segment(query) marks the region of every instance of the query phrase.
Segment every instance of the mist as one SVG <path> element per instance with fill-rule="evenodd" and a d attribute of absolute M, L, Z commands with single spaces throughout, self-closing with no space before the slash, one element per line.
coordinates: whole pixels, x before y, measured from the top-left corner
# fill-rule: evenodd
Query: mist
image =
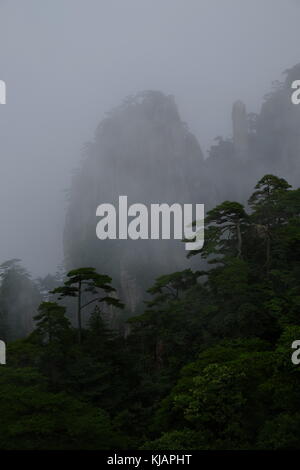
<path fill-rule="evenodd" d="M 85 142 L 93 140 L 95 130 L 107 111 L 119 105 L 125 97 L 143 90 L 158 90 L 175 97 L 181 117 L 198 140 L 205 157 L 216 136 L 222 135 L 226 137 L 231 135 L 231 110 L 233 102 L 240 98 L 245 103 L 248 111 L 259 112 L 264 94 L 270 91 L 272 80 L 281 80 L 283 71 L 299 62 L 297 47 L 299 40 L 299 2 L 294 0 L 254 0 L 250 2 L 237 0 L 166 0 L 162 1 L 130 0 L 54 0 L 50 2 L 34 0 L 0 0 L 0 79 L 5 81 L 7 86 L 7 104 L 0 107 L 0 141 L 1 161 L 0 184 L 0 209 L 1 231 L 0 259 L 21 258 L 24 264 L 35 276 L 54 271 L 63 258 L 62 237 L 66 205 L 66 190 L 70 185 L 73 171 L 81 162 Z"/>

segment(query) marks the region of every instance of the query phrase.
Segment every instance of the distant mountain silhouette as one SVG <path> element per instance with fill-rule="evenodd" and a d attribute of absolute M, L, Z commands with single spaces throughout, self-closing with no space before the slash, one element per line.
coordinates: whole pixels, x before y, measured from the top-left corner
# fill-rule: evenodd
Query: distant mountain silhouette
<path fill-rule="evenodd" d="M 300 107 L 291 103 L 291 82 L 300 77 L 300 63 L 286 72 L 286 80 L 282 83 L 276 83 L 272 92 L 266 96 L 259 115 L 247 114 L 245 106 L 241 101 L 235 103 L 232 110 L 233 134 L 230 138 L 219 137 L 209 151 L 209 156 L 205 161 L 198 142 L 181 119 L 173 97 L 157 91 L 146 91 L 126 99 L 122 105 L 110 112 L 97 128 L 94 141 L 86 146 L 86 157 L 73 179 L 66 219 L 64 235 L 65 264 L 68 269 L 80 266 L 94 266 L 99 271 L 112 276 L 122 298 L 129 307 L 130 312 L 137 312 L 144 297 L 145 288 L 150 286 L 156 276 L 187 267 L 184 245 L 178 241 L 138 240 L 111 240 L 99 241 L 96 237 L 96 207 L 102 203 L 112 203 L 117 206 L 119 195 L 127 195 L 129 204 L 137 202 L 146 204 L 157 203 L 204 203 L 207 209 L 225 200 L 237 200 L 245 203 L 254 184 L 263 174 L 270 173 L 286 178 L 291 184 L 296 185 L 300 183 Z"/>

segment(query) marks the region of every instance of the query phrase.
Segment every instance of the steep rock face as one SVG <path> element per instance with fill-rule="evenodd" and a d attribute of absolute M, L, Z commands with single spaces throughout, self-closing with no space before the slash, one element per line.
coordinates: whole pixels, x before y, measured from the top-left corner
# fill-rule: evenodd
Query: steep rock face
<path fill-rule="evenodd" d="M 292 82 L 300 78 L 300 63 L 291 69 L 286 71 L 286 78 L 283 83 L 279 83 L 271 93 L 267 96 L 257 120 L 256 128 L 257 144 L 258 164 L 262 171 L 268 168 L 274 168 L 274 172 L 287 179 L 293 185 L 299 184 L 300 178 L 300 105 L 294 105 L 291 100 L 292 91 L 291 86 Z"/>
<path fill-rule="evenodd" d="M 173 98 L 158 92 L 148 91 L 127 99 L 122 105 L 111 112 L 101 123 L 96 132 L 94 141 L 86 147 L 86 157 L 74 178 L 70 192 L 70 199 L 66 219 L 64 238 L 66 268 L 90 265 L 112 276 L 122 299 L 126 302 L 130 312 L 137 312 L 142 303 L 145 290 L 158 275 L 182 269 L 186 266 L 184 245 L 178 241 L 139 240 L 111 240 L 99 241 L 96 237 L 96 207 L 102 203 L 113 203 L 116 207 L 119 195 L 127 195 L 129 205 L 137 202 L 149 205 L 153 203 L 205 203 L 206 211 L 225 200 L 236 200 L 245 203 L 258 180 L 267 172 L 283 177 L 296 187 L 300 182 L 300 107 L 291 103 L 291 82 L 300 78 L 300 63 L 286 72 L 286 80 L 276 85 L 273 91 L 266 96 L 259 115 L 247 114 L 245 106 L 241 101 L 234 103 L 232 112 L 233 134 L 228 138 L 218 137 L 209 152 L 209 157 L 204 161 L 198 142 L 181 120 Z"/>
<path fill-rule="evenodd" d="M 252 113 L 247 114 L 245 106 L 241 101 L 234 103 L 232 112 L 233 132 L 232 138 L 225 139 L 220 137 L 216 139 L 216 144 L 211 147 L 209 154 L 209 158 L 205 161 L 206 173 L 212 182 L 211 192 L 207 201 L 207 208 L 226 200 L 237 200 L 246 203 L 250 193 L 258 180 L 265 174 L 270 173 L 284 178 L 295 187 L 300 184 L 300 105 L 294 105 L 291 101 L 292 90 L 291 86 L 292 82 L 300 77 L 300 63 L 286 72 L 286 80 L 282 83 L 275 82 L 273 91 L 266 96 L 258 116 Z"/>
<path fill-rule="evenodd" d="M 248 124 L 247 120 L 246 107 L 242 101 L 238 101 L 234 103 L 232 111 L 233 137 L 234 154 L 238 159 L 243 161 L 247 160 L 249 155 L 248 140 Z"/>
<path fill-rule="evenodd" d="M 128 204 L 142 203 L 150 207 L 150 203 L 201 203 L 209 190 L 209 185 L 202 171 L 203 166 L 203 157 L 198 142 L 181 120 L 173 98 L 158 92 L 149 91 L 137 95 L 128 99 L 104 119 L 97 129 L 94 141 L 86 147 L 86 157 L 80 169 L 74 177 L 71 189 L 64 234 L 64 244 L 65 258 L 67 268 L 90 265 L 112 276 L 122 298 L 129 305 L 131 312 L 135 312 L 144 296 L 144 289 L 150 285 L 156 276 L 184 268 L 186 262 L 184 244 L 179 241 L 151 240 L 107 240 L 101 241 L 96 238 L 96 209 L 99 204 L 112 202 L 117 208 L 119 195 L 128 195 Z"/>

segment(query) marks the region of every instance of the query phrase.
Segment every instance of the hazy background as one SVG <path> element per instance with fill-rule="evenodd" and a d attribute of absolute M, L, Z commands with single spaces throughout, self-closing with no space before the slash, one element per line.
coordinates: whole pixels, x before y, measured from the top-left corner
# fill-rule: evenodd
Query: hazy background
<path fill-rule="evenodd" d="M 128 95 L 146 89 L 157 89 L 175 96 L 181 115 L 198 139 L 205 153 L 217 135 L 231 135 L 231 105 L 237 99 L 243 99 L 249 111 L 258 112 L 264 94 L 271 90 L 271 81 L 282 78 L 281 72 L 299 62 L 300 37 L 299 26 L 300 2 L 295 0 L 27 0 L 0 0 L 0 79 L 7 81 L 7 106 L 0 106 L 0 219 L 1 223 L 0 262 L 12 257 L 22 258 L 24 264 L 35 276 L 55 271 L 57 265 L 62 259 L 62 233 L 64 220 L 65 196 L 64 190 L 69 186 L 72 171 L 79 163 L 84 142 L 92 139 L 95 128 L 107 111 L 116 106 Z"/>

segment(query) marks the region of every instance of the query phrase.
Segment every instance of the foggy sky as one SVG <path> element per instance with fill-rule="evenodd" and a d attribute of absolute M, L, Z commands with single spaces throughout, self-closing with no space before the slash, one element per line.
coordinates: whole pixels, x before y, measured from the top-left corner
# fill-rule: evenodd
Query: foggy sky
<path fill-rule="evenodd" d="M 174 95 L 182 118 L 199 140 L 205 153 L 217 135 L 231 135 L 231 105 L 237 99 L 243 99 L 249 111 L 258 112 L 264 94 L 270 91 L 272 80 L 282 79 L 282 71 L 300 62 L 299 0 L 50 0 L 0 0 L 0 78 L 7 83 L 7 105 L 0 105 L 0 219 L 1 223 L 0 262 L 13 257 L 21 257 L 25 266 L 36 276 L 56 271 L 56 265 L 62 261 L 62 234 L 64 221 L 65 195 L 64 190 L 68 188 L 73 170 L 80 161 L 83 144 L 92 139 L 95 128 L 107 111 L 116 106 L 128 95 L 147 89 L 159 90 Z"/>

